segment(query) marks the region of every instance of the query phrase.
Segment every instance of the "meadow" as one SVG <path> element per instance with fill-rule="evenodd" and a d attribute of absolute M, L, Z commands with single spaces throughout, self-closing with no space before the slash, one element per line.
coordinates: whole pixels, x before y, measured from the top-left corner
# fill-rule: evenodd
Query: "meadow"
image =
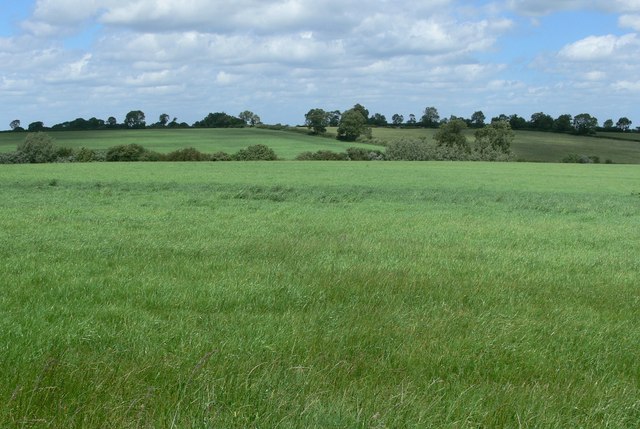
<path fill-rule="evenodd" d="M 382 146 L 349 142 L 335 141 L 336 128 L 329 128 L 326 137 L 308 135 L 305 128 L 299 128 L 295 131 L 282 131 L 257 128 L 225 129 L 161 129 L 49 132 L 50 136 L 55 139 L 57 145 L 75 148 L 85 147 L 93 149 L 106 149 L 117 145 L 135 143 L 157 152 L 166 153 L 183 148 L 192 147 L 206 153 L 222 151 L 232 154 L 250 145 L 264 144 L 272 148 L 281 159 L 291 160 L 303 152 L 324 150 L 343 152 L 349 147 L 360 147 L 384 150 Z M 635 133 L 599 133 L 597 138 L 565 134 L 525 131 L 516 131 L 512 149 L 516 159 L 535 162 L 559 162 L 569 154 L 577 154 L 591 156 L 598 156 L 603 163 L 608 159 L 615 163 L 625 163 L 636 164 L 640 163 L 640 136 Z M 382 143 L 405 138 L 413 139 L 426 138 L 429 143 L 434 143 L 433 136 L 436 130 L 420 128 L 411 129 L 373 128 L 372 133 L 373 141 Z M 17 144 L 25 138 L 25 133 L 0 132 L 0 152 L 7 152 L 15 150 Z M 472 142 L 474 130 L 467 130 L 467 139 Z"/>
<path fill-rule="evenodd" d="M 128 163 L 9 165 L 0 167 L 0 421 L 6 428 L 203 428 L 236 427 L 275 428 L 411 427 L 632 428 L 640 423 L 640 227 L 640 172 L 636 166 L 504 163 L 298 162 L 261 163 Z"/>

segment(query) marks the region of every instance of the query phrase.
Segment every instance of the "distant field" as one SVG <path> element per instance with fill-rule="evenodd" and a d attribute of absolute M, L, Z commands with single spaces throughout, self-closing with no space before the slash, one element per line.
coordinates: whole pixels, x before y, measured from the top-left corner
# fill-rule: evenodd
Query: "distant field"
<path fill-rule="evenodd" d="M 635 428 L 640 420 L 640 287 L 640 171 L 636 166 L 505 163 L 291 162 L 266 163 L 133 163 L 0 165 L 0 420 L 2 428 L 429 428 Z"/>
<path fill-rule="evenodd" d="M 307 135 L 303 132 L 277 131 L 253 128 L 242 129 L 191 129 L 169 130 L 130 130 L 71 132 L 49 132 L 59 145 L 78 148 L 84 146 L 97 149 L 103 149 L 120 144 L 138 143 L 149 149 L 164 153 L 186 147 L 194 147 L 200 151 L 210 153 L 218 151 L 233 153 L 250 145 L 262 143 L 270 146 L 282 159 L 294 159 L 299 153 L 307 151 L 330 150 L 342 153 L 347 147 L 356 146 L 371 148 L 371 145 L 341 142 L 334 139 Z M 609 159 L 616 163 L 640 163 L 640 142 L 631 140 L 638 134 L 608 133 L 601 133 L 598 138 L 576 136 L 564 134 L 522 131 L 517 131 L 513 149 L 516 157 L 528 161 L 559 162 L 569 154 L 575 153 L 590 156 L 599 156 L 602 162 Z M 428 141 L 433 142 L 434 129 L 411 129 L 373 128 L 373 137 L 382 141 L 391 141 L 397 139 L 427 137 Z M 0 133 L 0 151 L 13 151 L 17 143 L 24 139 L 25 133 Z M 467 132 L 469 140 L 473 141 L 473 129 Z M 328 129 L 329 136 L 335 136 L 335 128 Z M 628 140 L 620 137 L 628 135 Z M 614 138 L 605 138 L 609 134 Z"/>
<path fill-rule="evenodd" d="M 272 148 L 282 159 L 294 159 L 299 153 L 307 151 L 329 150 L 340 152 L 351 146 L 361 146 L 370 148 L 372 146 L 355 143 L 345 143 L 332 139 L 315 137 L 302 133 L 278 131 L 254 128 L 230 129 L 219 129 L 137 130 L 75 131 L 67 132 L 48 132 L 58 145 L 75 148 L 86 147 L 96 149 L 106 149 L 115 145 L 137 143 L 148 149 L 163 153 L 167 153 L 180 148 L 193 147 L 203 152 L 210 153 L 222 151 L 232 154 L 250 145 L 264 144 Z M 24 140 L 26 133 L 0 133 L 0 151 L 8 152 L 14 150 L 18 142 Z"/>
<path fill-rule="evenodd" d="M 602 162 L 609 159 L 617 163 L 640 163 L 640 141 L 632 141 L 634 138 L 640 140 L 640 134 L 606 133 L 601 133 L 598 138 L 578 136 L 566 134 L 525 131 L 515 131 L 516 136 L 512 149 L 517 158 L 528 161 L 559 162 L 569 154 L 577 154 L 590 156 L 594 155 L 600 157 Z M 420 128 L 410 129 L 382 128 L 372 128 L 372 137 L 385 141 L 390 141 L 402 138 L 415 138 L 426 137 L 428 141 L 433 142 L 433 136 L 437 130 Z M 468 141 L 473 141 L 474 130 L 469 129 L 467 133 Z M 328 132 L 335 136 L 335 128 L 330 128 Z M 630 141 L 625 141 L 619 136 L 627 136 Z M 609 136 L 614 138 L 605 138 Z"/>

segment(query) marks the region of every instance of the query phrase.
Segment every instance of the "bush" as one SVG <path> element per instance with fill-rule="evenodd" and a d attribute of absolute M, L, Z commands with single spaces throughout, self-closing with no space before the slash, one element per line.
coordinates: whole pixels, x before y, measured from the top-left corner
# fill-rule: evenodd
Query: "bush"
<path fill-rule="evenodd" d="M 389 143 L 386 150 L 386 159 L 391 160 L 420 161 L 425 161 L 433 159 L 433 151 L 426 141 L 426 139 L 402 139 Z"/>
<path fill-rule="evenodd" d="M 28 134 L 23 142 L 18 144 L 16 152 L 21 156 L 15 159 L 22 159 L 24 163 L 43 163 L 54 162 L 57 158 L 56 151 L 53 144 L 53 139 L 45 133 L 38 132 Z"/>
<path fill-rule="evenodd" d="M 75 162 L 89 162 L 98 161 L 96 151 L 83 147 L 81 147 L 75 154 L 74 158 Z"/>
<path fill-rule="evenodd" d="M 384 160 L 385 157 L 382 151 L 376 150 L 370 150 L 365 148 L 353 147 L 349 147 L 346 151 L 348 158 L 353 161 L 363 161 L 380 160 Z"/>
<path fill-rule="evenodd" d="M 209 158 L 212 161 L 231 161 L 232 157 L 228 154 L 226 152 L 220 151 L 210 155 Z"/>
<path fill-rule="evenodd" d="M 563 163 L 574 163 L 587 164 L 594 163 L 594 159 L 593 158 L 586 155 L 574 154 L 570 154 L 565 157 L 562 160 Z M 599 163 L 599 159 L 598 157 L 598 161 Z"/>
<path fill-rule="evenodd" d="M 165 155 L 164 159 L 167 161 L 208 161 L 210 158 L 210 156 L 200 152 L 196 149 L 191 147 L 187 147 L 189 148 L 180 149 L 169 153 Z"/>
<path fill-rule="evenodd" d="M 320 150 L 314 153 L 312 152 L 304 152 L 295 157 L 296 160 L 305 161 L 319 161 L 323 160 L 332 161 L 341 161 L 349 159 L 345 153 L 339 153 L 326 150 Z"/>
<path fill-rule="evenodd" d="M 144 156 L 147 151 L 145 148 L 140 145 L 136 144 L 130 144 L 126 145 L 120 145 L 109 148 L 106 153 L 106 161 L 111 162 L 130 162 L 139 161 L 143 160 Z"/>
<path fill-rule="evenodd" d="M 16 152 L 11 152 L 9 153 L 0 153 L 0 164 L 17 164 L 28 163 L 27 159 L 26 159 L 22 153 Z"/>
<path fill-rule="evenodd" d="M 278 160 L 277 156 L 273 150 L 267 146 L 262 144 L 256 144 L 258 145 L 253 145 L 239 151 L 232 156 L 232 160 L 243 161 L 267 161 Z"/>

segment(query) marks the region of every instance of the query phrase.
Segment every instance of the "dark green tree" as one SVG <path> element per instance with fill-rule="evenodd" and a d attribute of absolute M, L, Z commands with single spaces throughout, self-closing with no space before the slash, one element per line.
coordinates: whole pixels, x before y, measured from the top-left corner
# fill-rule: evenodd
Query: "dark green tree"
<path fill-rule="evenodd" d="M 553 130 L 556 132 L 569 132 L 574 131 L 573 124 L 573 120 L 572 115 L 568 114 L 563 114 L 554 120 Z"/>
<path fill-rule="evenodd" d="M 421 118 L 421 125 L 428 128 L 437 128 L 439 124 L 440 117 L 438 111 L 435 107 L 426 107 L 423 114 Z"/>
<path fill-rule="evenodd" d="M 472 114 L 470 122 L 473 128 L 480 128 L 484 126 L 485 124 L 486 117 L 482 111 L 477 111 Z"/>
<path fill-rule="evenodd" d="M 488 149 L 505 153 L 510 153 L 511 149 L 510 149 L 515 137 L 515 135 L 509 123 L 505 121 L 495 121 L 474 133 L 475 137 L 475 142 L 477 150 L 481 153 L 485 153 Z"/>
<path fill-rule="evenodd" d="M 246 125 L 248 125 L 252 127 L 261 123 L 260 117 L 256 114 L 250 111 L 246 110 L 245 110 L 238 115 L 239 118 L 244 121 Z"/>
<path fill-rule="evenodd" d="M 145 128 L 146 124 L 145 119 L 145 115 L 141 110 L 132 111 L 128 112 L 126 116 L 124 121 L 124 125 L 128 128 L 133 129 L 138 129 Z"/>
<path fill-rule="evenodd" d="M 361 114 L 365 119 L 365 121 L 368 121 L 369 117 L 369 111 L 362 105 L 358 103 L 359 104 L 357 104 L 353 106 L 353 110 L 359 111 Z"/>
<path fill-rule="evenodd" d="M 608 131 L 612 130 L 614 127 L 614 123 L 612 119 L 606 119 L 603 124 L 603 128 Z"/>
<path fill-rule="evenodd" d="M 598 125 L 597 118 L 593 117 L 587 113 L 581 113 L 583 114 L 576 115 L 573 120 L 573 126 L 577 134 L 584 135 L 595 135 Z"/>
<path fill-rule="evenodd" d="M 350 141 L 354 141 L 366 131 L 366 127 L 367 121 L 359 109 L 353 108 L 343 113 L 341 119 L 337 132 L 337 138 L 341 140 Z"/>
<path fill-rule="evenodd" d="M 322 134 L 326 132 L 326 127 L 329 126 L 330 120 L 330 114 L 320 108 L 310 109 L 305 115 L 305 125 L 311 130 L 313 134 Z"/>
<path fill-rule="evenodd" d="M 623 117 L 618 120 L 615 127 L 624 132 L 628 131 L 632 123 L 633 122 L 626 117 Z"/>
<path fill-rule="evenodd" d="M 40 121 L 36 121 L 29 124 L 28 129 L 29 132 L 40 132 L 45 130 L 44 123 Z"/>
<path fill-rule="evenodd" d="M 369 118 L 368 123 L 375 126 L 384 126 L 388 125 L 387 119 L 384 115 L 379 113 L 375 113 Z"/>
<path fill-rule="evenodd" d="M 542 112 L 538 112 L 531 115 L 530 123 L 530 127 L 536 130 L 541 131 L 551 131 L 554 125 L 554 121 L 552 117 Z"/>
<path fill-rule="evenodd" d="M 464 134 L 465 129 L 467 129 L 467 123 L 461 119 L 452 119 L 445 124 L 441 125 L 437 132 L 435 133 L 434 138 L 436 141 L 438 146 L 442 146 L 454 148 L 466 151 L 470 150 L 468 142 Z"/>
<path fill-rule="evenodd" d="M 10 126 L 11 130 L 17 130 L 19 127 L 20 129 L 21 121 L 18 119 L 16 119 L 10 122 Z"/>
<path fill-rule="evenodd" d="M 404 118 L 403 115 L 399 114 L 394 114 L 392 117 L 392 122 L 394 126 L 400 126 L 404 122 Z"/>

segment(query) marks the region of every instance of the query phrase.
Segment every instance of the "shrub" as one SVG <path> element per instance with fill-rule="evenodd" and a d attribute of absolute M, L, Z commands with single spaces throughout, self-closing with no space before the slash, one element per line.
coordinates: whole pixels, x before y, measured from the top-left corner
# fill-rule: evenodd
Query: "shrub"
<path fill-rule="evenodd" d="M 57 157 L 52 138 L 45 133 L 39 132 L 28 134 L 23 142 L 18 144 L 16 152 L 21 155 L 24 163 L 41 163 L 54 162 Z"/>
<path fill-rule="evenodd" d="M 564 163 L 572 163 L 589 164 L 594 162 L 594 160 L 590 157 L 586 155 L 574 154 L 569 154 L 561 160 Z"/>
<path fill-rule="evenodd" d="M 267 161 L 278 160 L 277 156 L 273 150 L 267 146 L 262 144 L 256 144 L 258 145 L 253 145 L 239 151 L 232 156 L 232 160 L 243 161 L 256 161 L 260 160 Z"/>
<path fill-rule="evenodd" d="M 83 147 L 81 147 L 75 154 L 74 158 L 75 162 L 89 162 L 98 161 L 96 151 Z"/>
<path fill-rule="evenodd" d="M 389 143 L 386 150 L 386 158 L 389 160 L 424 161 L 433 159 L 432 149 L 428 144 L 425 139 L 402 139 Z"/>
<path fill-rule="evenodd" d="M 308 160 L 316 161 L 325 160 L 340 161 L 349 159 L 345 153 L 340 153 L 334 152 L 327 150 L 320 150 L 314 153 L 312 152 L 304 152 L 300 154 L 295 159 L 303 161 Z"/>
<path fill-rule="evenodd" d="M 11 152 L 9 153 L 0 153 L 0 164 L 17 164 L 28 163 L 27 159 L 26 159 L 22 153 L 16 152 Z"/>
<path fill-rule="evenodd" d="M 353 161 L 363 161 L 380 160 L 384 160 L 384 155 L 381 151 L 377 150 L 370 150 L 365 148 L 353 147 L 349 147 L 346 151 L 348 158 Z"/>
<path fill-rule="evenodd" d="M 127 145 L 120 145 L 109 148 L 106 153 L 106 161 L 111 162 L 128 162 L 141 161 L 145 153 L 147 152 L 145 148 L 140 145 L 136 144 L 129 144 Z"/>
<path fill-rule="evenodd" d="M 210 157 L 194 148 L 188 147 L 189 148 L 180 149 L 169 153 L 164 156 L 166 161 L 206 161 L 210 159 Z"/>
<path fill-rule="evenodd" d="M 209 158 L 212 161 L 231 161 L 232 157 L 228 154 L 226 152 L 220 151 L 210 155 Z"/>

